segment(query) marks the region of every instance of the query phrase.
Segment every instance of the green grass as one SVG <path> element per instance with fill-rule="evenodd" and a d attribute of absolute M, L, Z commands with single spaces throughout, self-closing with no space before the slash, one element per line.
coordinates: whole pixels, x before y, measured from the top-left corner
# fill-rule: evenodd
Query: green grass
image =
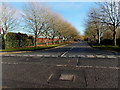
<path fill-rule="evenodd" d="M 107 50 L 120 52 L 120 46 L 107 45 L 100 45 L 93 43 L 88 42 L 91 47 L 103 50 Z"/>
<path fill-rule="evenodd" d="M 55 47 L 62 45 L 64 44 L 56 44 L 54 45 L 42 46 L 36 47 L 32 47 L 20 48 L 16 48 L 8 49 L 4 49 L 0 50 L 1 51 L 25 51 L 38 50 L 47 49 Z"/>

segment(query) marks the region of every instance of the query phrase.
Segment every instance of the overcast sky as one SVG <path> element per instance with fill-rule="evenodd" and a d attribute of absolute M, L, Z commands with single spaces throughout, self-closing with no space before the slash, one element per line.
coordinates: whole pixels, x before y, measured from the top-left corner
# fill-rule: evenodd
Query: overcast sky
<path fill-rule="evenodd" d="M 50 8 L 55 12 L 62 16 L 62 17 L 76 28 L 80 33 L 81 34 L 83 34 L 84 33 L 85 25 L 84 26 L 85 22 L 86 18 L 87 18 L 87 14 L 90 9 L 90 8 L 95 7 L 96 7 L 96 4 L 93 2 L 48 2 L 44 3 L 41 4 L 44 4 Z M 11 6 L 12 5 L 19 10 L 22 10 L 22 7 L 24 3 L 20 2 L 11 2 Z M 23 32 L 24 34 L 24 31 Z"/>

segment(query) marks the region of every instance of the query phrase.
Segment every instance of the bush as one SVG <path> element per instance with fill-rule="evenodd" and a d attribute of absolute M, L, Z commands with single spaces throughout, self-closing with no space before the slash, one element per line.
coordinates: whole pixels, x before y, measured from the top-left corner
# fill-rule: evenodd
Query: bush
<path fill-rule="evenodd" d="M 120 38 L 118 38 L 117 41 L 117 45 L 120 46 Z"/>
<path fill-rule="evenodd" d="M 7 35 L 7 41 L 6 39 L 7 44 L 6 47 L 9 48 L 16 48 L 28 46 L 32 46 L 35 44 L 33 43 L 34 39 L 33 36 L 29 36 L 26 34 L 19 33 L 15 33 L 9 32 Z M 2 40 L 3 40 L 3 39 L 2 38 Z M 2 44 L 3 46 L 3 43 Z"/>
<path fill-rule="evenodd" d="M 109 39 L 105 39 L 101 41 L 101 44 L 104 45 L 113 45 L 113 40 Z"/>

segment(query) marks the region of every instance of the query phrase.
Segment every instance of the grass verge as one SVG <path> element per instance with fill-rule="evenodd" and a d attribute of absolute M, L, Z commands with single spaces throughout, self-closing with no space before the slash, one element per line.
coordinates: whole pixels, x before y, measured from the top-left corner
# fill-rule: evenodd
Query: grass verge
<path fill-rule="evenodd" d="M 8 49 L 4 49 L 0 50 L 1 51 L 5 52 L 12 51 L 29 51 L 40 50 L 52 48 L 63 45 L 65 44 L 56 44 L 54 45 L 42 46 L 35 47 L 31 47 L 21 48 L 16 48 Z"/>
<path fill-rule="evenodd" d="M 118 52 L 120 52 L 120 46 L 107 45 L 99 45 L 95 43 L 89 42 L 88 43 L 91 47 L 96 48 L 102 50 L 108 50 Z"/>

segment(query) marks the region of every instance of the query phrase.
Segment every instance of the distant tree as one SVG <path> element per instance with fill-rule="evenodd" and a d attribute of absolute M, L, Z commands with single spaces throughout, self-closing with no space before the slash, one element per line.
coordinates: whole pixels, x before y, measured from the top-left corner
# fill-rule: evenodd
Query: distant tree
<path fill-rule="evenodd" d="M 85 37 L 87 40 L 96 42 L 96 39 L 97 35 L 96 30 L 91 27 L 89 27 L 85 29 L 85 34 L 84 32 L 85 36 Z"/>
<path fill-rule="evenodd" d="M 96 42 L 97 40 L 97 33 L 96 26 L 92 23 L 91 22 L 89 19 L 89 17 L 85 24 L 86 28 L 85 29 L 84 36 L 85 34 L 85 39 L 87 39 L 87 40 Z"/>
<path fill-rule="evenodd" d="M 110 30 L 108 30 L 104 32 L 102 36 L 102 40 L 107 39 L 113 40 L 112 39 L 112 31 Z"/>

